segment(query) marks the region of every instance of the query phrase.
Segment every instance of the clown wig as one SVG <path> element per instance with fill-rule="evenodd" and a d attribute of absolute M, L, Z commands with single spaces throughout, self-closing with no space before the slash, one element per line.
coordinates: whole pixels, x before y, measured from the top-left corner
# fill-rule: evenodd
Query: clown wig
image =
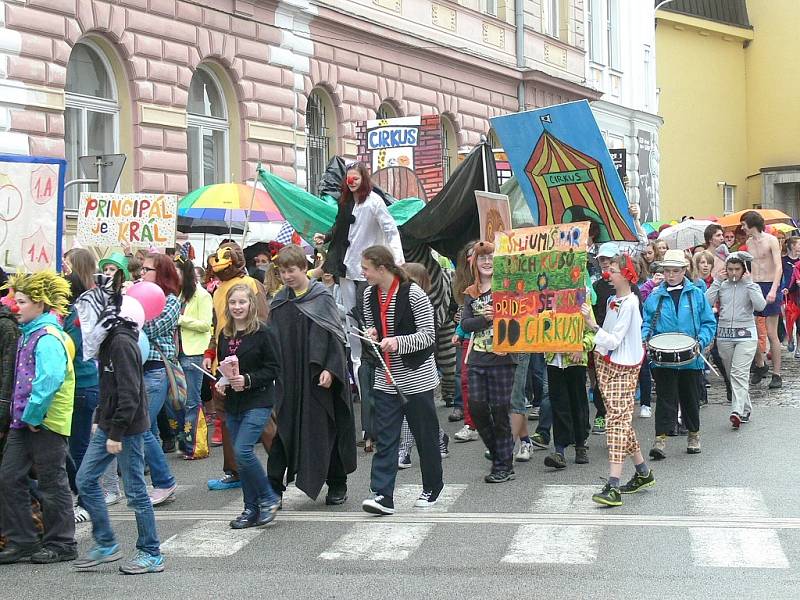
<path fill-rule="evenodd" d="M 31 274 L 19 274 L 10 277 L 8 282 L 4 288 L 11 288 L 17 293 L 23 293 L 35 303 L 42 302 L 46 308 L 62 316 L 67 315 L 71 291 L 69 281 L 53 272 L 42 271 Z"/>

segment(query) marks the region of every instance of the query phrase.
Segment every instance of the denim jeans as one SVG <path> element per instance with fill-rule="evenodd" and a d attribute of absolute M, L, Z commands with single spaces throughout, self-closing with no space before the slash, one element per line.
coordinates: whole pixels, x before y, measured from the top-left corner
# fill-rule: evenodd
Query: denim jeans
<path fill-rule="evenodd" d="M 511 394 L 511 413 L 526 415 L 528 411 L 526 406 L 527 402 L 527 395 L 526 390 L 529 377 L 529 367 L 531 360 L 531 354 L 518 354 L 519 362 L 515 370 L 513 386 Z"/>
<path fill-rule="evenodd" d="M 146 462 L 150 469 L 153 488 L 166 489 L 172 487 L 176 483 L 168 465 L 158 436 L 157 416 L 166 400 L 168 389 L 168 382 L 165 368 L 144 371 L 144 382 L 149 405 L 149 413 L 151 428 L 143 434 L 145 458 Z"/>
<path fill-rule="evenodd" d="M 460 384 L 461 380 L 462 362 L 462 344 L 458 343 L 456 346 L 456 365 L 455 378 L 456 384 L 453 404 L 455 408 L 461 408 L 463 411 L 464 399 L 463 401 L 462 387 Z"/>
<path fill-rule="evenodd" d="M 81 462 L 89 444 L 94 413 L 99 401 L 99 391 L 97 387 L 75 388 L 71 430 L 69 441 L 69 452 L 75 464 L 76 470 L 80 468 Z"/>
<path fill-rule="evenodd" d="M 549 396 L 549 389 L 545 357 L 542 353 L 535 353 L 531 355 L 531 368 L 533 369 L 534 391 L 534 406 L 537 405 L 537 397 L 539 402 L 540 412 L 536 433 L 540 434 L 548 443 L 551 437 L 552 419 L 552 409 Z"/>
<path fill-rule="evenodd" d="M 91 440 L 77 477 L 79 491 L 84 502 L 84 506 L 91 517 L 93 538 L 97 544 L 104 547 L 112 546 L 116 543 L 100 483 L 101 477 L 116 456 L 122 471 L 125 494 L 128 500 L 128 506 L 134 510 L 138 531 L 136 548 L 156 557 L 160 552 L 160 544 L 157 531 L 153 508 L 148 495 L 144 474 L 144 434 L 122 437 L 122 452 L 117 455 L 109 454 L 106 449 L 107 434 L 98 428 Z"/>
<path fill-rule="evenodd" d="M 232 440 L 235 458 L 238 469 L 238 474 L 241 481 L 245 508 L 258 512 L 260 505 L 277 503 L 278 499 L 270 483 L 264 468 L 255 453 L 255 444 L 260 444 L 263 431 L 270 417 L 272 408 L 257 408 L 244 411 L 240 414 L 226 413 L 227 428 Z"/>

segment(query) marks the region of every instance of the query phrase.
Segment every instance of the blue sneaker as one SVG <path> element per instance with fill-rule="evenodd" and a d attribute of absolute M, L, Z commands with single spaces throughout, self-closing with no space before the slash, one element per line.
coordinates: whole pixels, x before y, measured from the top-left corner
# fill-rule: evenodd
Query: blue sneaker
<path fill-rule="evenodd" d="M 102 564 L 116 561 L 122 558 L 122 554 L 117 543 L 107 547 L 99 546 L 95 546 L 89 551 L 85 557 L 78 559 L 73 562 L 73 567 L 78 570 L 88 569 Z"/>
<path fill-rule="evenodd" d="M 214 491 L 218 491 L 232 489 L 241 488 L 241 482 L 238 477 L 227 473 L 220 479 L 212 479 L 207 482 L 208 489 Z"/>
<path fill-rule="evenodd" d="M 136 554 L 128 561 L 122 564 L 119 569 L 123 574 L 136 574 L 155 573 L 164 571 L 165 563 L 163 555 L 153 556 L 141 550 L 137 550 Z"/>

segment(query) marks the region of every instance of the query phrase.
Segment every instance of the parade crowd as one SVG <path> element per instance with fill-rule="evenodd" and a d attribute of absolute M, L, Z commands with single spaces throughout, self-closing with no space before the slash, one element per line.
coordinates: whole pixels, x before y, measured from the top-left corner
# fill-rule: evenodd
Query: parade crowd
<path fill-rule="evenodd" d="M 416 445 L 422 480 L 415 510 L 435 506 L 444 487 L 442 461 L 451 451 L 449 436 L 440 428 L 434 398 L 438 389 L 451 409 L 450 422 L 464 421 L 453 442 L 484 442 L 488 485 L 514 480 L 516 463 L 529 461 L 541 449 L 545 466 L 557 470 L 589 463 L 588 442 L 592 434 L 607 436 L 608 480 L 592 499 L 600 505 L 620 506 L 622 497 L 656 485 L 650 462 L 666 459 L 674 449 L 669 437 L 686 436 L 686 453 L 701 454 L 701 407 L 706 404 L 710 368 L 716 369 L 725 383 L 733 431 L 752 421 L 751 384 L 781 388 L 781 337 L 800 354 L 795 325 L 800 312 L 800 238 L 790 237 L 781 245 L 757 211 L 747 212 L 734 232 L 709 224 L 703 246 L 673 249 L 642 234 L 639 244 L 597 243 L 598 225 L 590 225 L 583 349 L 568 353 L 509 354 L 494 351 L 492 287 L 494 245 L 486 239 L 469 243 L 446 272 L 454 301 L 439 311 L 428 267 L 405 261 L 399 232 L 362 164 L 348 167 L 333 229 L 314 236 L 318 250 L 311 259 L 300 246 L 273 242 L 246 250 L 229 240 L 203 261 L 188 243 L 166 251 L 117 252 L 97 263 L 92 252 L 78 247 L 65 253 L 63 273 L 10 274 L 0 309 L 0 564 L 73 562 L 75 569 L 85 570 L 123 559 L 122 546 L 111 525 L 107 508 L 125 497 L 137 520 L 136 550 L 120 564 L 123 574 L 152 573 L 165 568 L 153 509 L 176 498 L 173 451 L 186 460 L 201 460 L 222 447 L 222 473 L 208 483 L 209 491 L 242 488 L 243 511 L 229 522 L 232 529 L 264 526 L 276 519 L 288 483 L 330 505 L 346 503 L 359 449 L 372 454 L 370 490 L 359 490 L 364 512 L 393 515 L 396 472 L 411 466 Z M 447 375 L 441 355 L 442 313 L 458 327 L 444 342 L 457 350 L 455 373 Z M 633 427 L 633 415 L 654 420 L 655 442 L 643 452 Z M 79 558 L 75 538 L 76 523 L 91 521 L 94 546 Z M 623 465 L 630 456 L 635 470 L 623 483 Z M 259 444 L 268 452 L 265 464 L 255 451 Z M 638 228 L 637 206 L 630 207 Z M 354 402 L 361 403 L 357 424 Z"/>

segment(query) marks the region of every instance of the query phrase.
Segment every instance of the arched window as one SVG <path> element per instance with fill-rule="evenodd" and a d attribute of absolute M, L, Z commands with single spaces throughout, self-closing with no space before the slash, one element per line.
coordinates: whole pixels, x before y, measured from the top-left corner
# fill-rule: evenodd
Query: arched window
<path fill-rule="evenodd" d="M 190 84 L 187 111 L 187 128 L 189 187 L 190 191 L 206 185 L 225 182 L 229 179 L 228 158 L 229 134 L 230 127 L 225 99 L 222 89 L 211 70 L 201 65 L 195 71 Z"/>
<path fill-rule="evenodd" d="M 308 99 L 306 114 L 306 128 L 307 140 L 306 157 L 307 179 L 307 190 L 316 195 L 319 181 L 325 170 L 329 161 L 336 151 L 336 123 L 335 112 L 332 101 L 325 91 L 319 88 L 312 91 Z"/>
<path fill-rule="evenodd" d="M 73 47 L 67 67 L 65 94 L 65 147 L 68 164 L 68 180 L 82 177 L 78 164 L 79 156 L 106 154 L 118 152 L 120 106 L 111 66 L 102 50 L 89 39 L 77 43 Z M 65 209 L 78 210 L 79 189 L 76 185 L 68 189 L 65 199 Z"/>
<path fill-rule="evenodd" d="M 487 134 L 487 140 L 490 146 L 494 150 L 503 148 L 498 137 L 495 130 L 492 127 Z"/>
<path fill-rule="evenodd" d="M 449 178 L 453 170 L 457 167 L 458 149 L 457 138 L 455 128 L 451 119 L 442 114 L 441 118 L 442 140 L 442 150 L 443 180 L 446 182 Z"/>
<path fill-rule="evenodd" d="M 376 119 L 389 119 L 396 118 L 398 115 L 397 111 L 395 107 L 392 103 L 388 102 L 383 102 L 379 107 L 376 113 Z"/>

